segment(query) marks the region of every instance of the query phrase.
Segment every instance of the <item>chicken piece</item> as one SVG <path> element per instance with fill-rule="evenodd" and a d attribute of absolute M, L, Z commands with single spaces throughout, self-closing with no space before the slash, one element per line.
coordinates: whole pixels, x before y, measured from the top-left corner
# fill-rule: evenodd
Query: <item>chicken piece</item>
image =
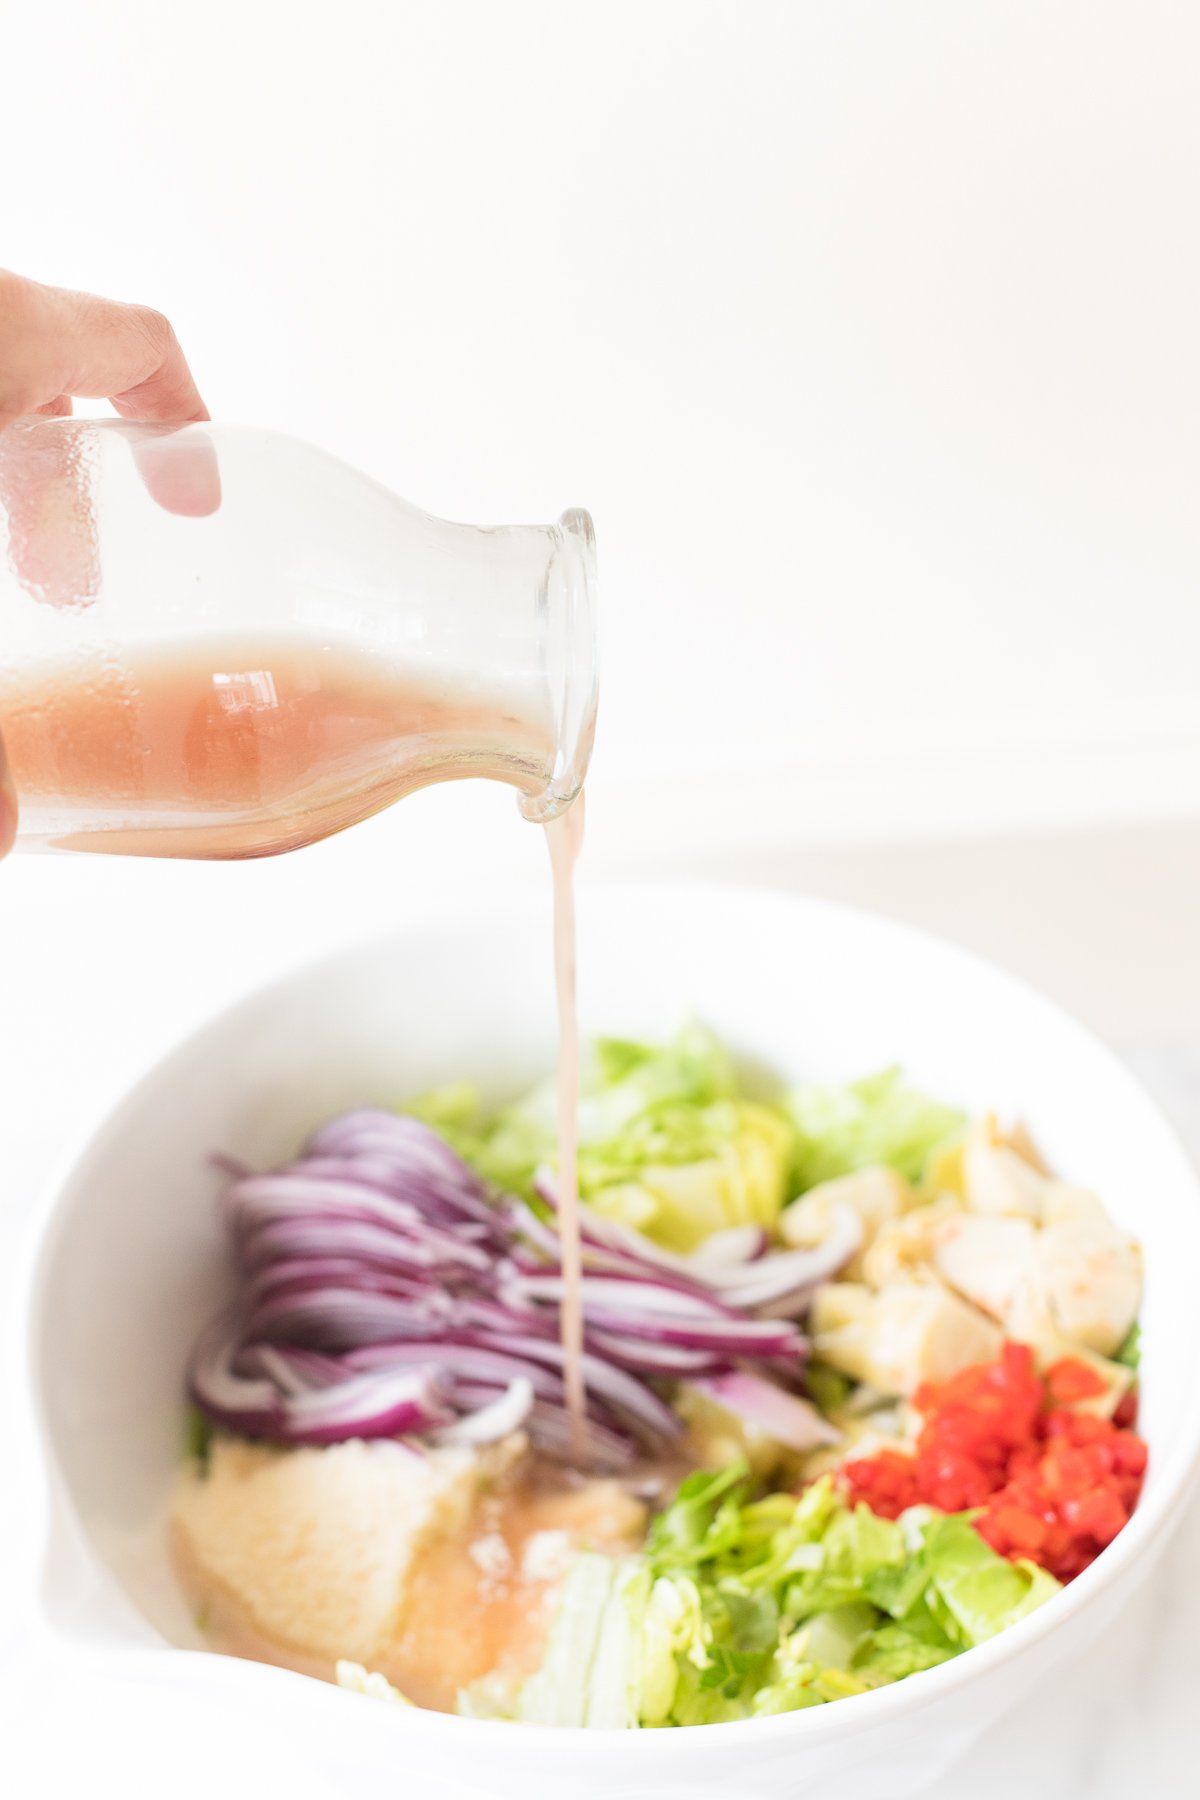
<path fill-rule="evenodd" d="M 926 1277 L 932 1273 L 934 1252 L 940 1230 L 947 1221 L 961 1216 L 960 1204 L 952 1195 L 942 1195 L 939 1199 L 920 1206 L 881 1226 L 873 1242 L 861 1259 L 862 1278 L 872 1287 L 882 1290 L 893 1282 Z"/>
<path fill-rule="evenodd" d="M 1044 1197 L 1042 1226 L 1086 1219 L 1108 1223 L 1109 1217 L 1101 1201 L 1093 1192 L 1058 1180 L 1048 1182 Z"/>
<path fill-rule="evenodd" d="M 1114 1356 L 1137 1317 L 1142 1294 L 1142 1260 L 1140 1246 L 1101 1214 L 1067 1217 L 1046 1226 L 1036 1237 L 1036 1282 L 1061 1333 L 1072 1341 L 1104 1356 Z"/>
<path fill-rule="evenodd" d="M 1048 1180 L 1007 1145 L 975 1140 L 966 1147 L 963 1158 L 963 1176 L 965 1197 L 969 1210 L 982 1214 L 1023 1217 L 1035 1221 L 1041 1220 Z"/>
<path fill-rule="evenodd" d="M 932 1248 L 932 1264 L 938 1276 L 963 1297 L 997 1321 L 1006 1321 L 1022 1284 L 1028 1281 L 1034 1262 L 1038 1231 L 1029 1219 L 1016 1216 L 957 1213 L 937 1220 Z"/>
<path fill-rule="evenodd" d="M 910 1394 L 924 1381 L 942 1381 L 967 1365 L 992 1359 L 999 1351 L 1003 1336 L 993 1323 L 938 1283 L 895 1282 L 877 1294 L 864 1284 L 842 1282 L 823 1285 L 814 1296 L 809 1323 L 815 1353 L 831 1366 L 889 1395 Z"/>
<path fill-rule="evenodd" d="M 898 1218 L 914 1203 L 913 1191 L 900 1175 L 885 1166 L 868 1168 L 818 1184 L 788 1206 L 780 1217 L 780 1233 L 790 1247 L 811 1248 L 821 1245 L 836 1227 L 839 1210 L 849 1207 L 862 1225 L 862 1243 L 859 1253 L 846 1267 L 846 1275 L 852 1279 L 859 1273 L 862 1255 L 885 1225 Z"/>
<path fill-rule="evenodd" d="M 1018 1121 L 1006 1131 L 1001 1132 L 992 1119 L 995 1142 L 1004 1143 L 1038 1174 L 1049 1176 L 1051 1172 L 1044 1161 L 1027 1127 L 1022 1121 Z"/>

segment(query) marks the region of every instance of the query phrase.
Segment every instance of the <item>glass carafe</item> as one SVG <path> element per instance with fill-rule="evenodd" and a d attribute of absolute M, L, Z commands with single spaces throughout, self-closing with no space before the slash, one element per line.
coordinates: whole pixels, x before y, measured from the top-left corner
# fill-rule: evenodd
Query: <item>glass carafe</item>
<path fill-rule="evenodd" d="M 595 719 L 594 543 L 588 514 L 570 510 L 555 525 L 481 528 L 431 518 L 333 457 L 276 433 L 210 424 L 168 428 L 118 422 L 32 419 L 0 432 L 0 728 L 19 798 L 18 845 L 189 857 L 257 856 L 287 850 L 345 828 L 421 785 L 480 774 L 512 782 L 526 817 L 547 823 L 573 802 L 586 771 Z"/>

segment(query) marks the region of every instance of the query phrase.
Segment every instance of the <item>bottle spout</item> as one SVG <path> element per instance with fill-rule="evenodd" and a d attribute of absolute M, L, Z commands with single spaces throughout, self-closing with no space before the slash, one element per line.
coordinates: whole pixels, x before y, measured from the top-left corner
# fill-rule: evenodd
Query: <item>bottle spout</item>
<path fill-rule="evenodd" d="M 550 779 L 541 791 L 522 794 L 519 804 L 523 815 L 532 822 L 546 824 L 563 814 L 579 796 L 588 769 L 595 731 L 598 691 L 595 619 L 596 581 L 595 531 L 588 513 L 576 507 L 565 512 L 554 528 L 554 548 L 549 558 L 539 604 L 542 614 L 543 674 L 547 688 L 554 741 L 554 756 Z"/>

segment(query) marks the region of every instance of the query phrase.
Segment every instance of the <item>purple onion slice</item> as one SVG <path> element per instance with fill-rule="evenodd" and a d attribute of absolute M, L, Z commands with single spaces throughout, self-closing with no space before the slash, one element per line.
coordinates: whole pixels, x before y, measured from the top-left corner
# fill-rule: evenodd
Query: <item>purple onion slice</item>
<path fill-rule="evenodd" d="M 736 1371 L 731 1373 L 697 1378 L 688 1385 L 773 1441 L 799 1452 L 839 1443 L 841 1435 L 808 1400 L 788 1392 L 757 1375 Z"/>
<path fill-rule="evenodd" d="M 462 1417 L 455 1423 L 439 1429 L 435 1441 L 441 1444 L 464 1444 L 481 1445 L 498 1441 L 519 1429 L 526 1421 L 534 1405 L 534 1390 L 531 1382 L 526 1377 L 517 1377 L 501 1395 Z"/>
<path fill-rule="evenodd" d="M 253 1174 L 230 1162 L 223 1207 L 239 1265 L 240 1305 L 205 1333 L 192 1360 L 188 1383 L 199 1407 L 228 1429 L 285 1443 L 328 1443 L 354 1436 L 422 1436 L 438 1442 L 484 1442 L 520 1426 L 548 1454 L 568 1455 L 571 1444 L 559 1330 L 563 1288 L 560 1241 L 553 1220 L 516 1196 L 495 1196 L 452 1148 L 420 1121 L 366 1107 L 322 1127 L 299 1158 L 270 1174 Z M 597 1466 L 626 1467 L 638 1449 L 662 1453 L 683 1428 L 660 1388 L 680 1380 L 732 1395 L 729 1404 L 770 1416 L 795 1439 L 822 1428 L 796 1393 L 807 1345 L 795 1324 L 817 1283 L 838 1270 L 859 1245 L 855 1215 L 837 1219 L 826 1241 L 814 1250 L 773 1252 L 757 1226 L 718 1232 L 693 1256 L 675 1256 L 629 1228 L 583 1207 L 586 1454 Z M 554 1180 L 543 1170 L 537 1188 L 553 1210 Z"/>

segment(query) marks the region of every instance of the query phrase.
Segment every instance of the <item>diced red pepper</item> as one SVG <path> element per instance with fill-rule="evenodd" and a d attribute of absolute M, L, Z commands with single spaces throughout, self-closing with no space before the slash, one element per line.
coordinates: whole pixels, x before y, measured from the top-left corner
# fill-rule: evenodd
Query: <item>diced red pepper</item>
<path fill-rule="evenodd" d="M 1128 1429 L 1136 1427 L 1138 1419 L 1138 1388 L 1132 1387 L 1119 1401 L 1113 1413 L 1113 1422 L 1120 1427 Z"/>
<path fill-rule="evenodd" d="M 1087 1399 L 1097 1397 L 1105 1392 L 1106 1383 L 1095 1369 L 1078 1359 L 1068 1357 L 1057 1360 L 1045 1373 L 1045 1383 L 1051 1397 L 1058 1405 L 1071 1405 Z"/>
<path fill-rule="evenodd" d="M 1061 1358 L 1041 1378 L 1029 1346 L 1006 1342 L 995 1361 L 966 1368 L 944 1383 L 922 1385 L 913 1401 L 925 1420 L 913 1453 L 887 1448 L 844 1464 L 840 1474 L 854 1501 L 863 1501 L 880 1515 L 893 1518 L 918 1501 L 948 1512 L 972 1510 L 979 1533 L 1002 1555 L 1035 1560 L 1065 1582 L 1081 1572 L 1120 1531 L 1138 1502 L 1148 1456 L 1146 1444 L 1130 1429 L 1137 1406 L 1110 1420 L 1071 1408 L 1103 1391 L 1104 1383 L 1093 1368 L 1076 1358 Z"/>

